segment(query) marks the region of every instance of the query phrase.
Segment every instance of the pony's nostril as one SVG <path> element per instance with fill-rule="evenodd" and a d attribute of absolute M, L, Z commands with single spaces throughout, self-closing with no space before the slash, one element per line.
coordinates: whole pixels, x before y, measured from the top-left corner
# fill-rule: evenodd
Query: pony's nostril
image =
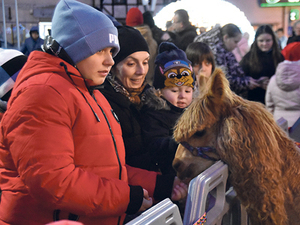
<path fill-rule="evenodd" d="M 181 163 L 182 162 L 178 161 L 174 163 L 173 164 L 173 168 L 177 171 L 181 164 Z"/>

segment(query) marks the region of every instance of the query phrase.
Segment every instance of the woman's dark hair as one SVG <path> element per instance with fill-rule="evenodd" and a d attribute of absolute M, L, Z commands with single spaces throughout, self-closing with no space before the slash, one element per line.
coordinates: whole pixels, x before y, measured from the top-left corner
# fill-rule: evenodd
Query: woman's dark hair
<path fill-rule="evenodd" d="M 229 38 L 235 37 L 239 34 L 241 34 L 241 33 L 240 29 L 235 25 L 230 23 L 225 25 L 221 28 L 221 37 L 226 36 L 224 35 L 228 35 Z"/>
<path fill-rule="evenodd" d="M 179 21 L 177 22 L 182 22 L 184 26 L 186 26 L 190 24 L 188 12 L 186 10 L 182 9 L 179 9 L 175 11 L 174 14 L 177 15 L 178 15 L 178 16 Z"/>
<path fill-rule="evenodd" d="M 257 38 L 262 34 L 269 34 L 272 36 L 273 44 L 271 50 L 272 48 L 272 56 L 275 68 L 281 60 L 281 55 L 278 43 L 275 35 L 272 29 L 269 25 L 261 25 L 257 30 L 255 35 L 255 39 L 251 46 L 250 51 L 250 64 L 251 68 L 255 71 L 257 71 L 261 70 L 262 65 L 261 65 L 258 54 L 261 52 L 257 44 Z"/>
<path fill-rule="evenodd" d="M 215 62 L 213 53 L 208 45 L 202 42 L 194 42 L 189 44 L 185 52 L 186 52 L 187 58 L 191 61 L 192 65 L 193 66 L 200 63 L 201 61 L 201 63 L 205 60 L 210 63 L 212 64 L 212 74 L 215 68 Z"/>

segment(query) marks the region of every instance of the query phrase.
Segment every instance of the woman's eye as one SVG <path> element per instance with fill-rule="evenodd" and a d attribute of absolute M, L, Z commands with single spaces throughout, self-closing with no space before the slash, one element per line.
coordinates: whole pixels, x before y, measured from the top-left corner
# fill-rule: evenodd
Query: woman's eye
<path fill-rule="evenodd" d="M 168 75 L 169 78 L 174 78 L 178 75 L 176 73 L 172 72 L 171 71 Z"/>

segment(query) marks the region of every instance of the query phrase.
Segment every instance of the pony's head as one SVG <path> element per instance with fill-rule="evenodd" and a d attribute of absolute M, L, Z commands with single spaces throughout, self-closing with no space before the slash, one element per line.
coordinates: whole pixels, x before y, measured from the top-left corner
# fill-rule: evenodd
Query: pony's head
<path fill-rule="evenodd" d="M 273 120 L 273 116 L 266 110 L 262 104 L 245 100 L 233 93 L 230 89 L 229 83 L 221 69 L 217 68 L 206 84 L 201 86 L 200 94 L 185 111 L 177 122 L 174 132 L 174 137 L 177 142 L 181 143 L 178 148 L 173 162 L 173 166 L 177 172 L 177 176 L 181 179 L 186 179 L 190 180 L 210 166 L 217 160 L 221 159 L 230 166 L 232 164 L 238 163 L 241 167 L 245 167 L 245 159 L 248 157 L 257 161 L 261 157 L 266 157 L 267 153 L 270 149 L 278 147 L 275 137 L 279 138 L 279 133 L 283 133 Z M 281 161 L 280 156 L 272 153 L 275 161 L 277 160 Z M 238 167 L 232 166 L 230 170 L 238 169 Z"/>

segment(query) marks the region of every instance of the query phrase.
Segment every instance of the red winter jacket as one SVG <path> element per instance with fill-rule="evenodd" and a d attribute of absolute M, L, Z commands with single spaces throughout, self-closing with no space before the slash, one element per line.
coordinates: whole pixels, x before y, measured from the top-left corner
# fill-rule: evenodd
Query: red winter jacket
<path fill-rule="evenodd" d="M 18 76 L 8 105 L 8 109 L 2 118 L 0 130 L 0 186 L 2 193 L 0 208 L 0 224 L 45 224 L 53 221 L 53 216 L 57 216 L 61 219 L 66 219 L 69 215 L 74 214 L 79 216 L 78 221 L 86 225 L 93 224 L 118 224 L 118 220 L 121 215 L 121 225 L 130 200 L 130 187 L 127 183 L 137 185 L 143 182 L 143 186 L 152 196 L 155 187 L 156 173 L 137 169 L 125 166 L 125 154 L 120 126 L 116 119 L 110 106 L 102 94 L 98 91 L 93 92 L 94 98 L 89 92 L 82 77 L 76 69 L 61 59 L 43 52 L 36 51 L 31 54 L 27 62 Z"/>

